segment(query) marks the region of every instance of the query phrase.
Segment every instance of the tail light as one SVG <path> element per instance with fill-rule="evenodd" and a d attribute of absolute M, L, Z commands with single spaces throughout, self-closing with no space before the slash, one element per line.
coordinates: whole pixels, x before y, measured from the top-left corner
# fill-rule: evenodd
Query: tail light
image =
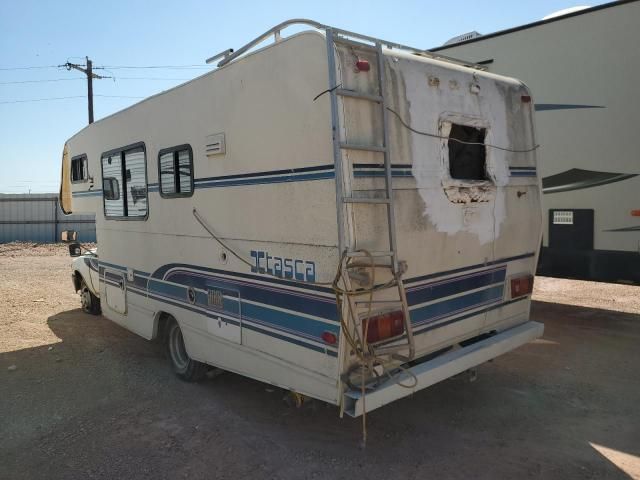
<path fill-rule="evenodd" d="M 531 275 L 524 276 L 518 277 L 511 279 L 511 298 L 515 298 L 527 295 L 532 293 L 533 287 L 534 277 Z"/>
<path fill-rule="evenodd" d="M 390 338 L 395 337 L 404 333 L 404 315 L 402 311 L 395 311 L 371 317 L 363 320 L 363 331 L 367 332 L 366 339 L 368 343 L 375 343 Z"/>
<path fill-rule="evenodd" d="M 633 216 L 640 217 L 640 209 L 635 209 L 637 210 L 632 210 L 631 212 L 631 216 Z"/>

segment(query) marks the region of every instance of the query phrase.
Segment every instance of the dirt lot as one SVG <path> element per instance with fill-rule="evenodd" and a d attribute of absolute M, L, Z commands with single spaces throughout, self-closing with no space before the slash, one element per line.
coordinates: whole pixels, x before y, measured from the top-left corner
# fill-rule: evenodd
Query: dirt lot
<path fill-rule="evenodd" d="M 187 384 L 172 376 L 161 349 L 102 318 L 85 315 L 78 309 L 79 299 L 72 291 L 68 256 L 63 246 L 0 245 L 0 479 L 37 478 L 178 478 L 377 479 L 470 478 L 617 479 L 640 478 L 640 287 L 537 278 L 533 318 L 545 323 L 545 337 L 479 368 L 479 380 L 471 383 L 459 376 L 368 415 L 369 441 L 366 450 L 359 450 L 360 420 L 338 418 L 336 409 L 322 404 L 295 410 L 283 405 L 282 392 L 228 372 L 201 384 Z"/>

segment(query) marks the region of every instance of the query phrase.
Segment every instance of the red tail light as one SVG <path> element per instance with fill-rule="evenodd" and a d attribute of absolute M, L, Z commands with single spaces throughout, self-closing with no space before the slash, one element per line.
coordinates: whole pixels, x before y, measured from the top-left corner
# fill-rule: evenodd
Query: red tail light
<path fill-rule="evenodd" d="M 533 288 L 534 276 L 530 275 L 514 278 L 511 279 L 511 298 L 515 298 L 523 296 L 532 293 Z"/>
<path fill-rule="evenodd" d="M 361 72 L 366 72 L 370 71 L 370 65 L 368 61 L 363 59 L 359 59 L 356 63 L 356 69 Z"/>
<path fill-rule="evenodd" d="M 322 338 L 325 343 L 330 344 L 332 345 L 337 343 L 337 336 L 332 332 L 326 331 L 322 333 Z"/>
<path fill-rule="evenodd" d="M 636 209 L 638 210 L 632 210 L 631 212 L 631 216 L 635 216 L 640 217 L 640 209 Z"/>
<path fill-rule="evenodd" d="M 367 331 L 367 335 L 366 339 L 368 343 L 375 343 L 385 339 L 394 337 L 404 333 L 404 315 L 402 311 L 395 311 L 368 318 L 363 320 L 363 331 Z"/>

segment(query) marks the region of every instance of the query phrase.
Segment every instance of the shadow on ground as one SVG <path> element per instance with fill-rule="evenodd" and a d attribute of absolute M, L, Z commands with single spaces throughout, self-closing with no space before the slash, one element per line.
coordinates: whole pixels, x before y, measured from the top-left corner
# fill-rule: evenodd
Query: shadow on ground
<path fill-rule="evenodd" d="M 91 317 L 78 310 L 59 312 L 48 319 L 49 327 L 61 341 L 56 344 L 0 354 L 0 478 L 354 478 L 489 478 L 627 478 L 634 467 L 623 454 L 640 457 L 640 377 L 636 366 L 640 365 L 640 317 L 636 315 L 533 301 L 532 317 L 545 323 L 545 337 L 479 368 L 480 379 L 472 384 L 462 377 L 448 380 L 367 415 L 368 443 L 365 450 L 360 450 L 361 419 L 338 418 L 338 409 L 318 402 L 295 411 L 282 402 L 283 391 L 229 372 L 198 385 L 181 382 L 171 373 L 161 347 L 140 338 L 101 317 Z M 599 452 L 598 445 L 620 453 L 627 463 Z"/>

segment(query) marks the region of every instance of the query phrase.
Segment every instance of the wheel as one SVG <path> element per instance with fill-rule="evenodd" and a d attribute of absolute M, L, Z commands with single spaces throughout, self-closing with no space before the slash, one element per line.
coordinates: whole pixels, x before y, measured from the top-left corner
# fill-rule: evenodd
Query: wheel
<path fill-rule="evenodd" d="M 197 361 L 190 358 L 185 347 L 182 333 L 177 322 L 172 319 L 169 323 L 166 336 L 166 340 L 168 355 L 173 371 L 183 380 L 191 382 L 196 382 L 202 380 L 206 374 L 208 368 L 206 364 Z"/>
<path fill-rule="evenodd" d="M 101 312 L 100 299 L 93 294 L 89 289 L 84 279 L 85 278 L 81 278 L 80 289 L 80 295 L 82 310 L 87 313 L 95 315 L 99 315 Z"/>

